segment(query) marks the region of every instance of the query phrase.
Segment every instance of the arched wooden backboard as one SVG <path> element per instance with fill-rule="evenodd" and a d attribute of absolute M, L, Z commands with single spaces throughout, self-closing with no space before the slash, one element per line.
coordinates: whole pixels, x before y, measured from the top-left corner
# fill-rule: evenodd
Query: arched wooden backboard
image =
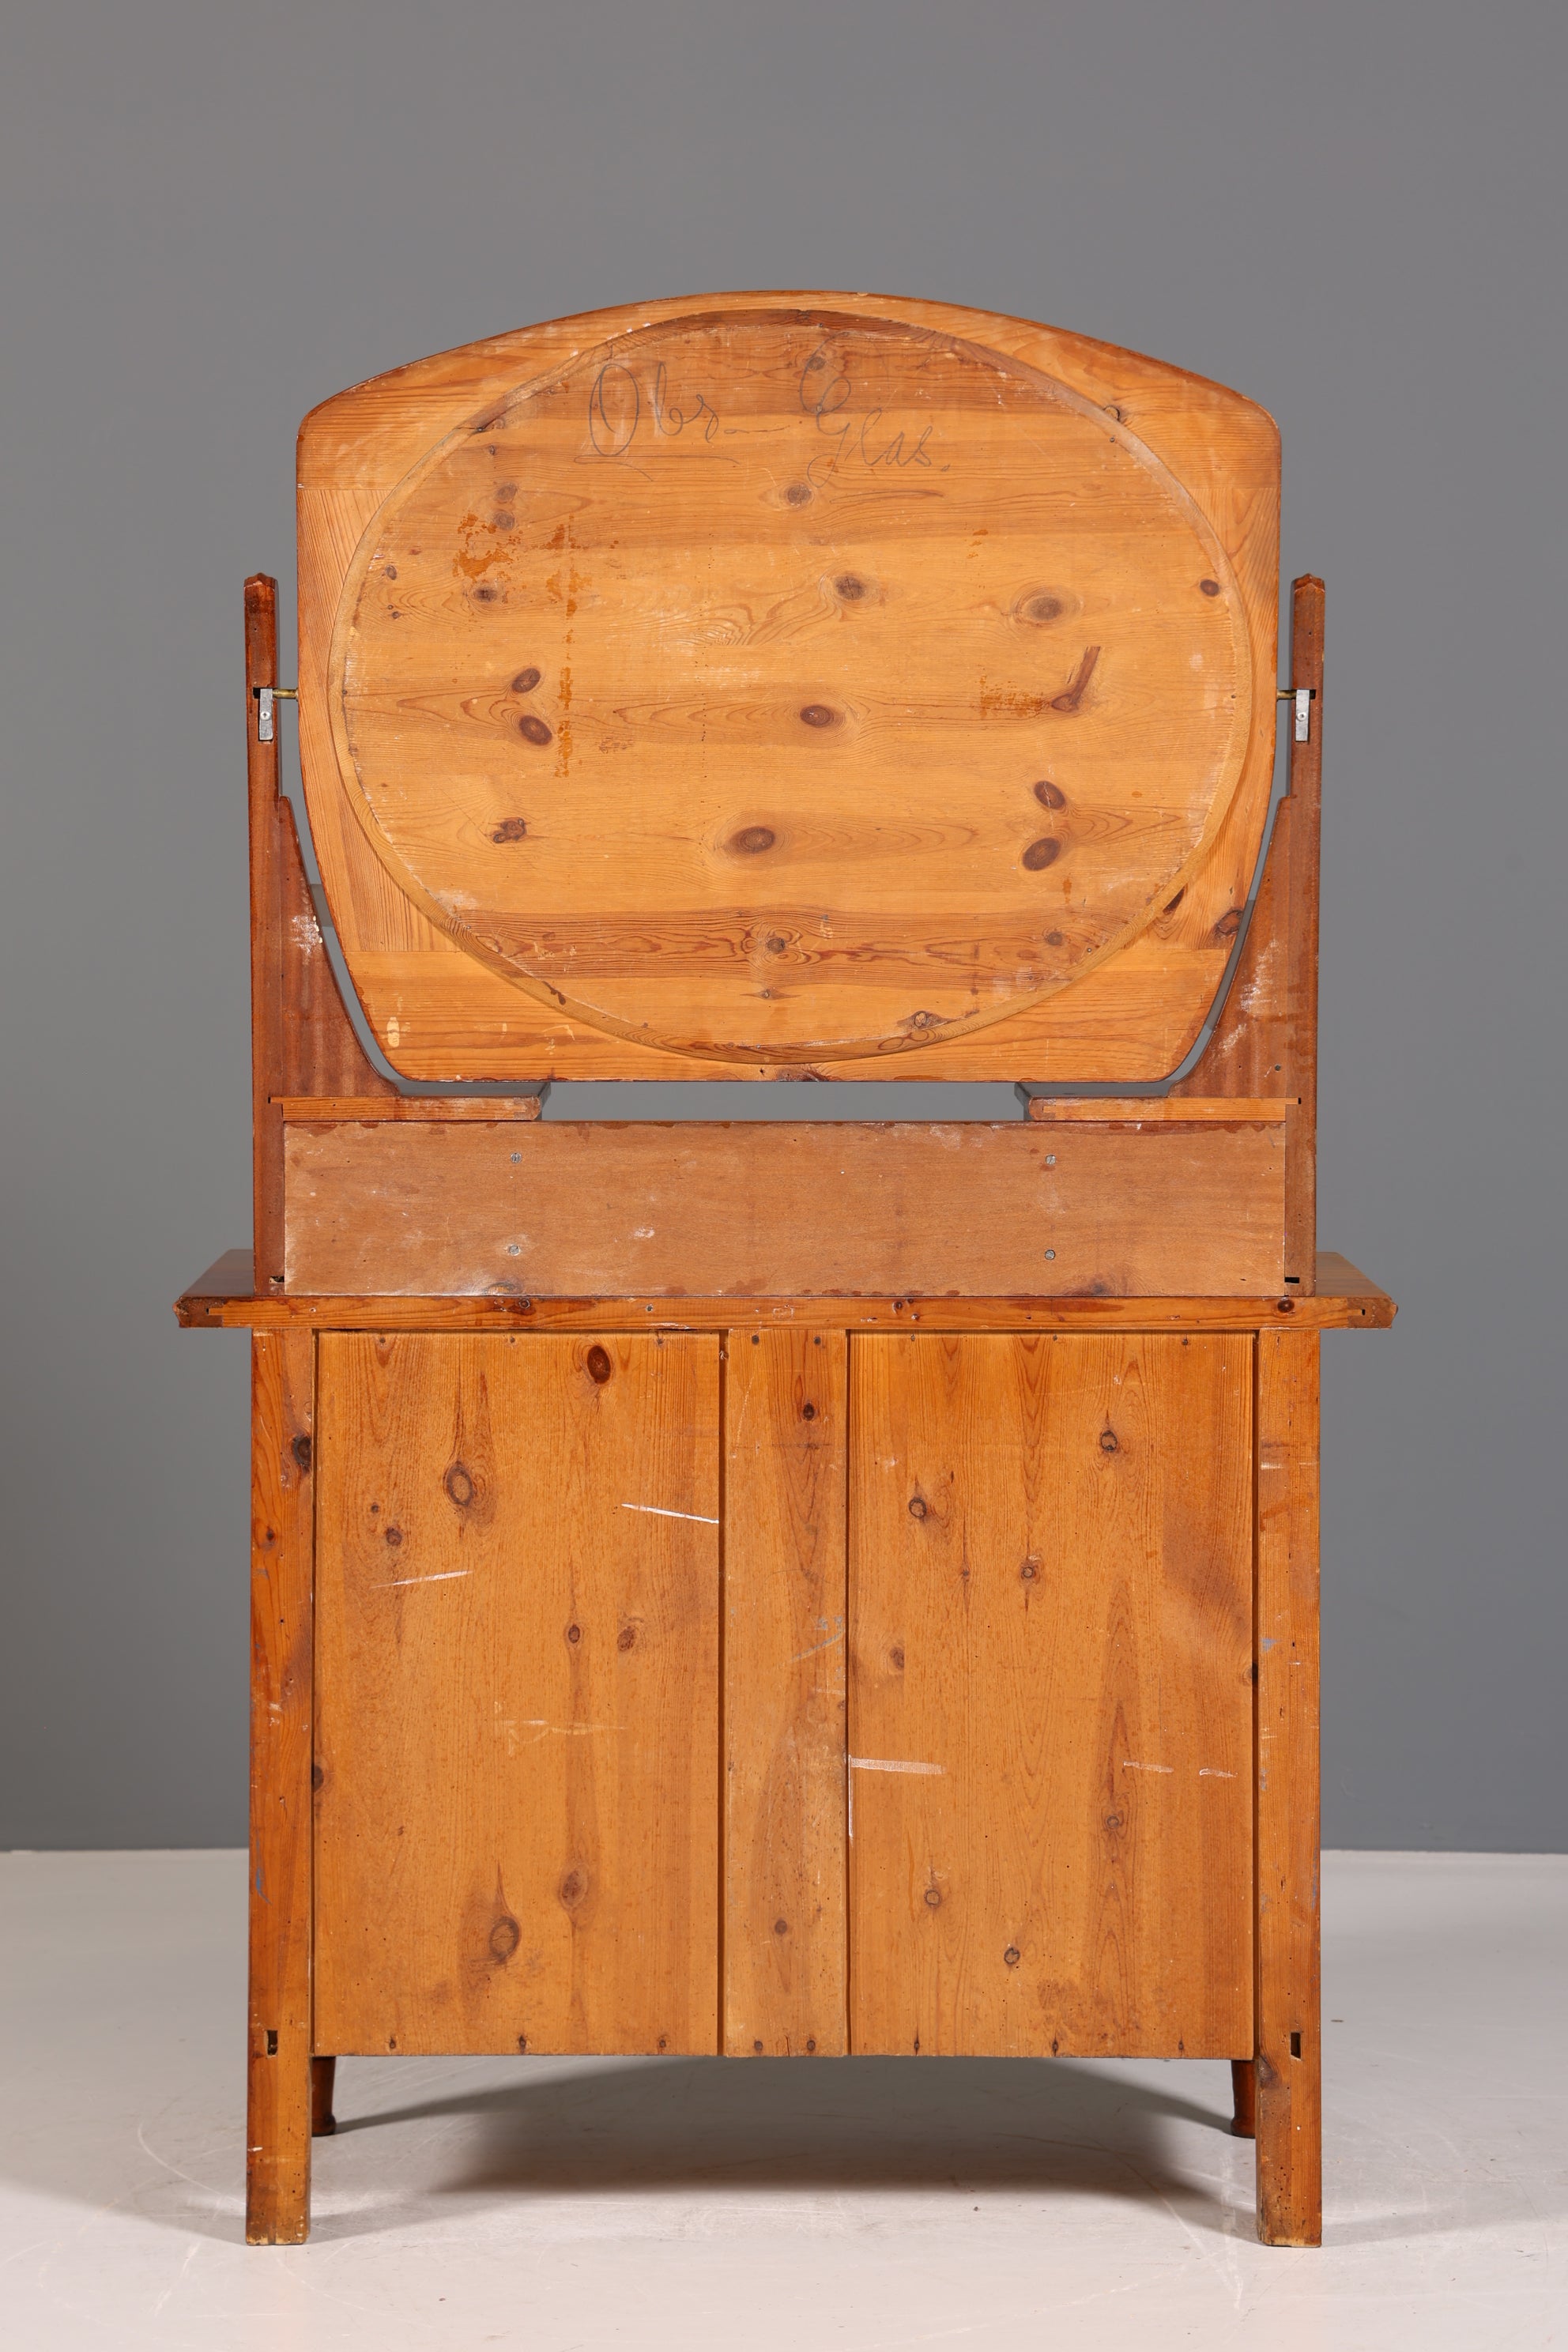
<path fill-rule="evenodd" d="M 1149 362 L 971 312 L 847 296 L 721 297 L 560 323 L 379 380 L 316 411 L 301 433 L 301 684 L 307 792 L 325 881 L 354 980 L 394 1065 L 418 1077 L 838 1075 L 1159 1077 L 1181 1057 L 1214 994 L 1257 851 L 1273 749 L 1277 441 L 1270 421 L 1239 397 Z"/>

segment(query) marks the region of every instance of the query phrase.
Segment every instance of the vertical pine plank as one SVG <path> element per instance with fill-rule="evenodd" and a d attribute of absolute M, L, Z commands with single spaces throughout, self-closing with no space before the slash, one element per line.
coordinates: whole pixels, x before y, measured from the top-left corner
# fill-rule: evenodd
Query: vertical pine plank
<path fill-rule="evenodd" d="M 847 1344 L 844 1333 L 774 1329 L 731 1334 L 725 1392 L 724 1592 L 724 2050 L 734 2054 L 842 2054 L 847 2047 L 846 1960 L 846 1638 Z"/>
<path fill-rule="evenodd" d="M 1319 1340 L 1316 1333 L 1268 1330 L 1258 1339 L 1257 1446 L 1257 1997 L 1256 2122 L 1259 2236 L 1269 2244 L 1317 2244 L 1321 2237 L 1319 1853 Z"/>
<path fill-rule="evenodd" d="M 253 1335 L 249 2005 L 247 2239 L 253 2243 L 300 2243 L 308 2236 L 311 2128 L 311 1863 L 314 1333 L 285 1330 Z"/>
<path fill-rule="evenodd" d="M 321 1339 L 315 2000 L 319 2047 L 334 2053 L 715 2052 L 719 2045 L 719 1341 L 698 1336 L 327 1336 Z"/>
<path fill-rule="evenodd" d="M 282 1096 L 284 1062 L 278 743 L 259 740 L 257 687 L 277 683 L 277 586 L 271 576 L 257 574 L 246 580 L 244 602 L 249 854 L 252 1028 L 254 1283 L 259 1296 L 283 1287 L 283 1128 L 277 1097 Z"/>
<path fill-rule="evenodd" d="M 851 1344 L 851 2043 L 858 2053 L 1235 2055 L 1252 2037 L 1251 1846 L 1251 1341 L 1247 1336 L 856 1336 Z"/>
<path fill-rule="evenodd" d="M 1285 1272 L 1288 1279 L 1302 1297 L 1315 1293 L 1319 926 L 1323 694 L 1324 587 L 1321 579 L 1305 575 L 1292 583 L 1291 684 L 1313 691 L 1307 740 L 1298 742 L 1291 724 L 1288 799 L 1280 808 L 1289 810 L 1289 982 L 1291 1038 L 1286 1135 Z"/>

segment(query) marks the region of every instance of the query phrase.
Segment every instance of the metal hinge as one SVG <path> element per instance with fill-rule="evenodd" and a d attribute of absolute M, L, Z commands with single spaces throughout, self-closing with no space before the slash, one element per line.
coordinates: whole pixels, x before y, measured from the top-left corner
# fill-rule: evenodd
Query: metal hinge
<path fill-rule="evenodd" d="M 1298 742 L 1304 742 L 1310 740 L 1310 704 L 1315 698 L 1316 689 L 1309 688 L 1282 688 L 1277 689 L 1277 700 L 1294 703 L 1294 740 Z"/>
<path fill-rule="evenodd" d="M 279 700 L 298 701 L 298 689 L 267 685 L 252 688 L 258 699 L 258 740 L 264 743 L 271 743 L 275 739 L 274 704 Z"/>

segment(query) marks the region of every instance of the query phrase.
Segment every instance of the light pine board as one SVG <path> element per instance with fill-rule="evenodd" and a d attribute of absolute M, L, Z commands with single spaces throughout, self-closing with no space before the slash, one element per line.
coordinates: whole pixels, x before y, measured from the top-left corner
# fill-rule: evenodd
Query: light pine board
<path fill-rule="evenodd" d="M 805 1061 L 847 1075 L 1135 1077 L 1168 1071 L 1192 1040 L 1221 973 L 1254 862 L 1272 761 L 1279 442 L 1270 419 L 1237 395 L 1156 362 L 998 315 L 860 297 L 786 294 L 663 303 L 532 329 L 358 386 L 307 418 L 300 446 L 301 726 L 308 794 L 326 884 L 354 978 L 393 1062 L 416 1076 L 763 1075 Z M 539 637 L 500 678 L 489 653 L 521 618 Z M 441 777 L 440 808 L 421 802 L 420 767 Z"/>
<path fill-rule="evenodd" d="M 840 2054 L 847 2049 L 846 1879 L 846 1528 L 847 1459 L 846 1335 L 786 1329 L 730 1335 L 725 1378 L 724 1591 L 724 2049 L 732 2055 Z"/>
<path fill-rule="evenodd" d="M 860 2053 L 1241 2056 L 1252 2050 L 1251 1341 L 1242 1337 L 858 1337 L 851 1340 L 851 2048 Z"/>
<path fill-rule="evenodd" d="M 719 1341 L 710 1338 L 331 1337 L 321 1340 L 316 1898 L 318 2048 L 325 2052 L 712 2052 L 718 2045 Z"/>

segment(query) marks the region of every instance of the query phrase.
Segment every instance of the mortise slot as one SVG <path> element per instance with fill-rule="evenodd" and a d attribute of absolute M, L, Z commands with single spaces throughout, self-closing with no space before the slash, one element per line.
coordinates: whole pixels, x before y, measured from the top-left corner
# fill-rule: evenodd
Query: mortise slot
<path fill-rule="evenodd" d="M 1301 2034 L 1300 2031 L 1293 2031 L 1290 2034 L 1290 2054 L 1292 2059 L 1299 2060 L 1301 2055 Z"/>
<path fill-rule="evenodd" d="M 278 2032 L 274 2029 L 268 2029 L 266 2035 L 266 2054 L 270 2058 L 278 2053 Z"/>

